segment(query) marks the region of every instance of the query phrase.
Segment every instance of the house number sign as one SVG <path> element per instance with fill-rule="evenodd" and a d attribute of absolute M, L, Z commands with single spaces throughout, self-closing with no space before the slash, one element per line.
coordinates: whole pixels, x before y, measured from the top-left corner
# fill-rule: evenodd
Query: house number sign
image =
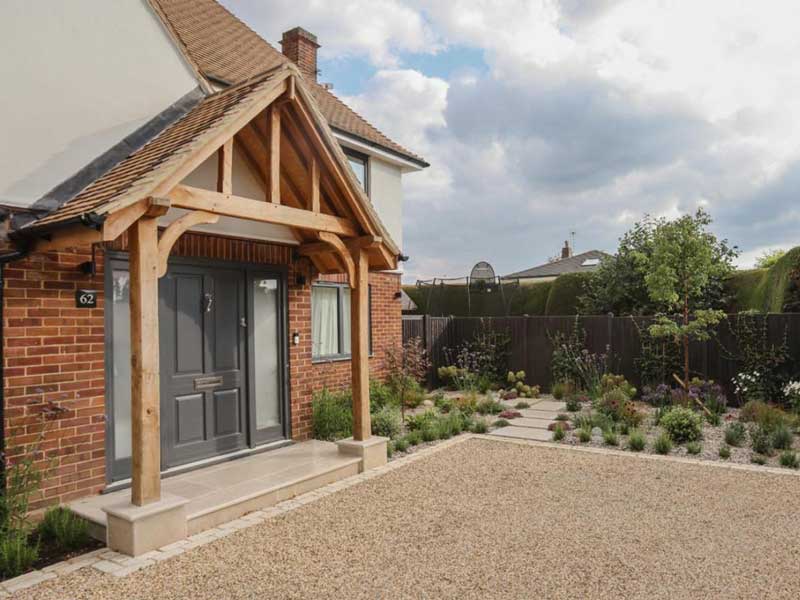
<path fill-rule="evenodd" d="M 97 295 L 99 293 L 95 290 L 78 289 L 75 293 L 75 298 L 76 308 L 95 308 L 97 305 Z"/>

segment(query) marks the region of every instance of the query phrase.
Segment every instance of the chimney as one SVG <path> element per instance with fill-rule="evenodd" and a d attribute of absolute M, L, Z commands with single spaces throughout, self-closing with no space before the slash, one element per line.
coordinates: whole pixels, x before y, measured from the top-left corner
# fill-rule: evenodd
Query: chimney
<path fill-rule="evenodd" d="M 572 250 L 570 246 L 568 241 L 565 241 L 561 253 L 561 259 L 571 258 L 572 254 Z"/>
<path fill-rule="evenodd" d="M 304 76 L 313 81 L 317 81 L 317 50 L 320 46 L 317 42 L 317 37 L 304 29 L 300 27 L 296 27 L 283 33 L 281 43 L 283 54 L 296 64 Z"/>

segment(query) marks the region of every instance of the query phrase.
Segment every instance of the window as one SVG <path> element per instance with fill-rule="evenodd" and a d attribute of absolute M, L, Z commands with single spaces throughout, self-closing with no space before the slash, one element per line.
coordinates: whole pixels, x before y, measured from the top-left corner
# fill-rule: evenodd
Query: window
<path fill-rule="evenodd" d="M 351 350 L 350 287 L 346 284 L 318 283 L 312 286 L 311 300 L 312 320 L 312 358 L 316 359 L 345 358 L 350 356 Z M 371 352 L 371 288 L 369 294 L 369 323 L 370 337 L 369 344 Z"/>
<path fill-rule="evenodd" d="M 369 194 L 368 183 L 368 157 L 365 155 L 345 147 L 343 149 L 350 165 L 363 189 Z"/>

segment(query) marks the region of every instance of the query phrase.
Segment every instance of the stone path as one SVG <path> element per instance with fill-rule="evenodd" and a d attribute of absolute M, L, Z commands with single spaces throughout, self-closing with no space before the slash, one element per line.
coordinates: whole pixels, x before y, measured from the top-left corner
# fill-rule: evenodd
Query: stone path
<path fill-rule="evenodd" d="M 555 422 L 555 417 L 566 409 L 566 403 L 554 400 L 550 396 L 538 399 L 522 399 L 532 405 L 526 409 L 515 409 L 514 407 L 521 399 L 500 401 L 503 405 L 510 409 L 517 410 L 521 413 L 522 417 L 509 420 L 510 425 L 493 430 L 488 435 L 493 436 L 542 441 L 550 441 L 552 437 L 552 432 L 548 430 L 548 426 Z"/>

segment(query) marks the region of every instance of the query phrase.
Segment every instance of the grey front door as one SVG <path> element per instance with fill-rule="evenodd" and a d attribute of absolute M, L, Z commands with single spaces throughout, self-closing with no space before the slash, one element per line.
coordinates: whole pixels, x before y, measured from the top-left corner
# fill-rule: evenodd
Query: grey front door
<path fill-rule="evenodd" d="M 247 337 L 245 271 L 235 268 L 213 268 L 171 263 L 168 274 L 160 280 L 160 305 L 159 312 L 161 347 L 160 358 L 161 384 L 162 467 L 168 468 L 246 447 L 248 440 L 247 358 L 246 349 Z"/>

